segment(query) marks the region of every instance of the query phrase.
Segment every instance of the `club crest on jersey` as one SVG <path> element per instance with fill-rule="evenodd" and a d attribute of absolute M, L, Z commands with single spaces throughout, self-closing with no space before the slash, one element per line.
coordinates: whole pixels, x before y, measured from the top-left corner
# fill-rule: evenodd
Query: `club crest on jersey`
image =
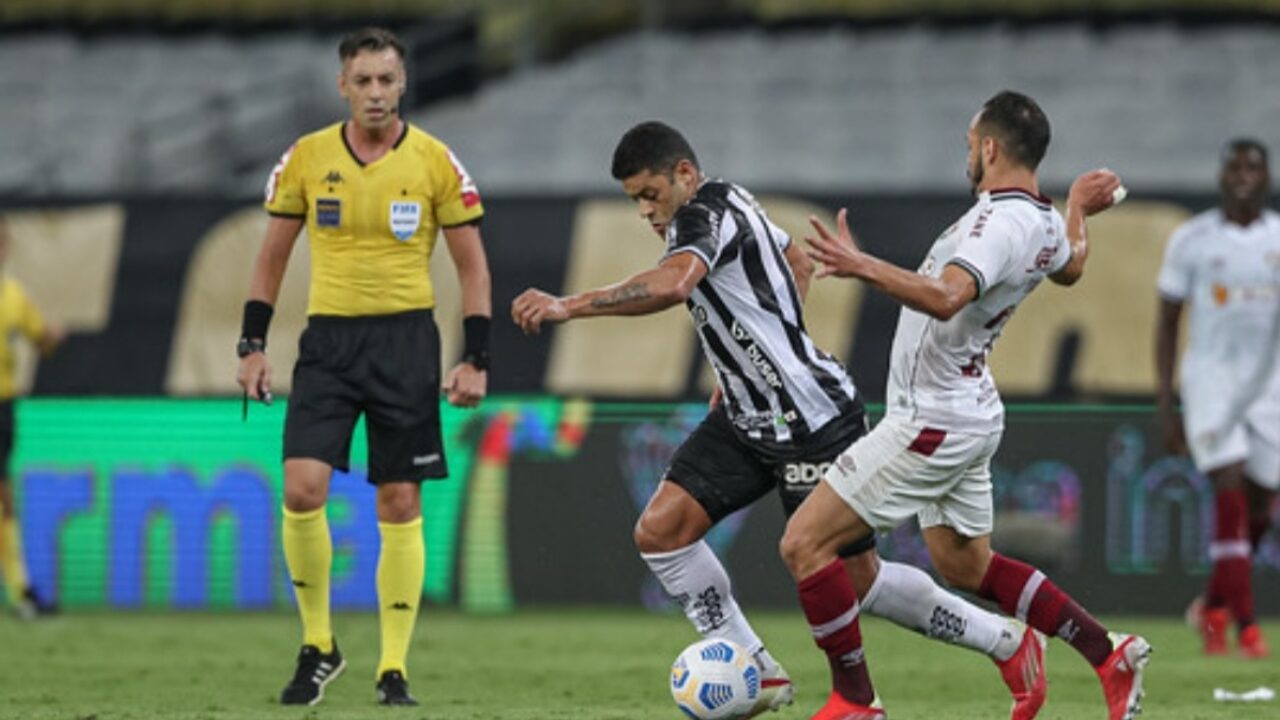
<path fill-rule="evenodd" d="M 420 225 L 421 217 L 421 203 L 401 201 L 390 203 L 390 227 L 396 238 L 402 242 L 407 241 L 416 233 Z"/>

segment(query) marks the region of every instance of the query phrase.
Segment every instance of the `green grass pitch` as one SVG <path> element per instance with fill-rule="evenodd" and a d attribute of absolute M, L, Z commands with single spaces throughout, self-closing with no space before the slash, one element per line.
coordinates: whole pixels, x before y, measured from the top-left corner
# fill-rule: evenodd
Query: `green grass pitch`
<path fill-rule="evenodd" d="M 391 709 L 375 706 L 373 685 L 378 643 L 376 619 L 370 614 L 338 614 L 334 626 L 349 664 L 346 674 L 329 686 L 324 702 L 315 708 L 283 708 L 274 699 L 290 674 L 298 637 L 297 621 L 290 613 L 73 613 L 30 625 L 0 616 L 0 718 L 22 720 L 210 720 L 295 718 L 309 720 L 392 718 L 396 720 L 656 720 L 681 718 L 666 689 L 669 663 L 695 636 L 682 617 L 604 610 L 527 611 L 490 618 L 429 609 L 421 615 L 410 660 L 411 689 L 424 704 L 419 708 Z M 890 719 L 944 720 L 1007 717 L 1008 702 L 994 666 L 981 656 L 926 640 L 873 618 L 863 622 L 870 667 Z M 1113 627 L 1145 633 L 1156 648 L 1147 676 L 1146 719 L 1173 720 L 1270 718 L 1280 716 L 1280 703 L 1224 704 L 1211 700 L 1214 686 L 1243 691 L 1261 685 L 1280 686 L 1279 661 L 1248 662 L 1234 658 L 1202 658 L 1196 637 L 1178 620 L 1112 619 Z M 771 720 L 805 719 L 822 702 L 827 685 L 825 660 L 809 639 L 802 617 L 797 613 L 754 613 L 753 620 L 774 654 L 788 667 L 798 687 L 797 704 L 767 717 Z M 1048 720 L 1105 719 L 1100 687 L 1085 662 L 1059 641 L 1049 650 L 1050 695 L 1040 717 Z M 1280 622 L 1266 625 L 1270 638 L 1280 640 Z"/>

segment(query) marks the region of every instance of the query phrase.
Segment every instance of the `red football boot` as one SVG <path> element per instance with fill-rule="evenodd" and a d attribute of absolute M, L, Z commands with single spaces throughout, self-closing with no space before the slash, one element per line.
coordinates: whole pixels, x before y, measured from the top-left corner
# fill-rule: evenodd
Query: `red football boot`
<path fill-rule="evenodd" d="M 1203 650 L 1206 655 L 1225 655 L 1229 653 L 1227 637 L 1230 620 L 1229 611 L 1225 608 L 1205 608 L 1200 617 L 1199 629 L 1203 642 Z"/>
<path fill-rule="evenodd" d="M 1114 650 L 1104 664 L 1096 669 L 1102 683 L 1108 707 L 1108 720 L 1133 720 L 1141 710 L 1141 700 L 1143 696 L 1142 681 L 1143 670 L 1149 659 L 1152 649 L 1148 642 L 1139 636 L 1110 633 Z"/>
<path fill-rule="evenodd" d="M 880 708 L 878 699 L 874 700 L 870 706 L 865 706 L 854 703 L 846 699 L 837 692 L 832 691 L 826 703 L 816 714 L 812 716 L 810 720 L 883 720 L 886 716 L 885 712 Z"/>
<path fill-rule="evenodd" d="M 1241 631 L 1239 638 L 1239 652 L 1245 659 L 1264 659 L 1270 656 L 1269 649 L 1263 637 L 1259 626 L 1255 624 L 1248 626 Z"/>
<path fill-rule="evenodd" d="M 1005 661 L 996 662 L 1005 683 L 1011 692 L 1013 699 L 1013 704 L 1010 715 L 1011 720 L 1033 720 L 1045 701 L 1047 690 L 1047 678 L 1044 661 L 1044 651 L 1048 639 L 1041 633 L 1029 627 L 1025 631 L 1022 641 L 1015 654 Z"/>

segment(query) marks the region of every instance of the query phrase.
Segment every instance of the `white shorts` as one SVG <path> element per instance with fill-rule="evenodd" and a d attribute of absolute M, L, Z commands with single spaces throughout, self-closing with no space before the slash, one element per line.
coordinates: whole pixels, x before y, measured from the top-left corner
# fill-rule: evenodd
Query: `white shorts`
<path fill-rule="evenodd" d="M 993 511 L 990 461 L 998 446 L 1002 433 L 970 434 L 948 432 L 886 417 L 871 432 L 854 443 L 833 462 L 825 477 L 826 482 L 873 528 L 891 530 L 916 515 L 921 528 L 945 524 L 968 538 L 989 535 L 992 530 Z"/>
<path fill-rule="evenodd" d="M 1251 416 L 1248 421 L 1236 423 L 1224 432 L 1203 431 L 1193 436 L 1188 428 L 1187 443 L 1197 469 L 1206 473 L 1240 462 L 1245 462 L 1245 474 L 1260 485 L 1273 490 L 1280 489 L 1280 416 L 1258 420 Z"/>

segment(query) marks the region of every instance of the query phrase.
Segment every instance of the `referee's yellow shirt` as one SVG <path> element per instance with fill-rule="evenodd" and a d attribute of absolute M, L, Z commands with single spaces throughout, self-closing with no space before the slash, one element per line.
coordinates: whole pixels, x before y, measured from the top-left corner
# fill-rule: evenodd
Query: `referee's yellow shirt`
<path fill-rule="evenodd" d="M 483 217 L 483 207 L 475 184 L 446 145 L 424 131 L 405 123 L 404 132 L 391 150 L 373 163 L 362 164 L 347 145 L 343 122 L 301 137 L 283 156 L 268 178 L 265 207 L 272 215 L 305 218 L 312 259 L 308 314 L 350 316 L 380 315 L 434 307 L 434 296 L 429 274 L 429 259 L 440 229 L 465 224 Z"/>
<path fill-rule="evenodd" d="M 15 361 L 13 342 L 16 334 L 21 334 L 35 344 L 44 332 L 44 323 L 38 310 L 23 288 L 16 280 L 0 276 L 0 333 L 4 333 L 0 345 L 0 401 L 12 400 L 16 394 Z"/>

